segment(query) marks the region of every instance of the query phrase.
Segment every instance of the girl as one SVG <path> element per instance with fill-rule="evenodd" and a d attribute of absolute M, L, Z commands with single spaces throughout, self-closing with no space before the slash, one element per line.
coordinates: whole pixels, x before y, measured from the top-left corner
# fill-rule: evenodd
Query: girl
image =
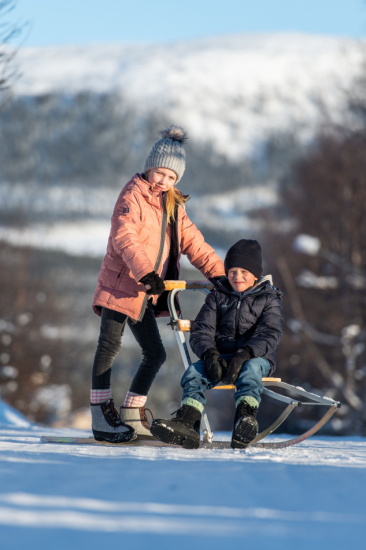
<path fill-rule="evenodd" d="M 113 442 L 127 441 L 137 436 L 152 439 L 144 408 L 148 392 L 156 375 L 167 357 L 159 332 L 155 317 L 168 314 L 167 294 L 164 290 L 164 280 L 179 279 L 179 260 L 182 253 L 187 255 L 190 262 L 207 278 L 221 278 L 225 272 L 223 264 L 185 213 L 185 203 L 189 197 L 182 194 L 175 186 L 183 175 L 185 168 L 185 151 L 183 145 L 186 138 L 185 132 L 179 127 L 172 126 L 161 133 L 160 138 L 153 146 L 145 162 L 143 174 L 136 174 L 121 191 L 114 209 L 106 255 L 103 261 L 93 302 L 93 309 L 101 318 L 100 334 L 93 367 L 91 398 L 92 426 L 95 439 Z M 142 350 L 142 361 L 136 373 L 119 414 L 114 406 L 111 390 L 111 371 L 113 362 L 119 352 L 126 322 Z"/>

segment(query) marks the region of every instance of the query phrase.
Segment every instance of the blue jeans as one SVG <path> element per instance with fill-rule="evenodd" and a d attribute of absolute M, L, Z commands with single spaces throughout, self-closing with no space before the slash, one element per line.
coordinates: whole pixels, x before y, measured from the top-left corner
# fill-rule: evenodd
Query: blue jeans
<path fill-rule="evenodd" d="M 264 358 L 254 358 L 245 362 L 235 383 L 236 389 L 234 396 L 235 401 L 244 396 L 250 396 L 256 399 L 260 403 L 263 390 L 262 377 L 268 376 L 271 367 L 269 361 Z M 191 398 L 199 402 L 204 406 L 206 403 L 205 391 L 209 390 L 218 385 L 218 382 L 214 383 L 207 377 L 203 359 L 189 366 L 182 378 L 181 383 L 183 390 L 182 401 L 187 398 Z M 221 355 L 226 360 L 230 359 L 233 355 Z"/>

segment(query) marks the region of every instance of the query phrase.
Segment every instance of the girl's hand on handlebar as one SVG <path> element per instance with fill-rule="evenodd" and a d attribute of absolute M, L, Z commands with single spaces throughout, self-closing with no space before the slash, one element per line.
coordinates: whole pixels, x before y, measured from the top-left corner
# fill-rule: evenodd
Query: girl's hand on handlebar
<path fill-rule="evenodd" d="M 154 271 L 152 271 L 140 279 L 139 282 L 145 285 L 148 295 L 157 295 L 162 293 L 165 289 L 165 284 L 162 278 Z"/>

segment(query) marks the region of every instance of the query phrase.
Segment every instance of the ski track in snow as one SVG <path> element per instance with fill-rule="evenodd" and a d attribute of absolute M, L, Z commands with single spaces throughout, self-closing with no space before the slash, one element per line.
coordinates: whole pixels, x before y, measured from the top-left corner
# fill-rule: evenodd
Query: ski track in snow
<path fill-rule="evenodd" d="M 0 548 L 23 548 L 26 541 L 28 550 L 50 548 L 55 550 L 80 547 L 97 548 L 106 543 L 131 545 L 135 548 L 195 548 L 222 548 L 223 544 L 255 545 L 256 549 L 308 548 L 332 550 L 352 544 L 359 548 L 366 532 L 366 506 L 364 495 L 366 476 L 366 441 L 359 437 L 315 437 L 299 445 L 282 450 L 250 449 L 244 452 L 235 450 L 208 450 L 188 451 L 181 449 L 44 444 L 40 442 L 41 434 L 88 437 L 91 432 L 69 429 L 54 429 L 31 425 L 20 425 L 21 418 L 8 417 L 0 425 L 0 540 L 6 544 Z M 229 439 L 231 434 L 216 434 L 215 439 Z M 272 436 L 271 440 L 280 440 L 286 436 Z"/>

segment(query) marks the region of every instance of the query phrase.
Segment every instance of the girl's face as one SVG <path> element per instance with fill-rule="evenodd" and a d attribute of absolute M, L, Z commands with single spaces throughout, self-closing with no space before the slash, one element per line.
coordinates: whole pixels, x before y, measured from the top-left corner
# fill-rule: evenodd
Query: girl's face
<path fill-rule="evenodd" d="M 168 191 L 175 183 L 177 179 L 177 176 L 175 172 L 169 169 L 165 168 L 154 168 L 149 171 L 148 176 L 148 182 L 152 185 L 154 189 L 161 191 Z"/>
<path fill-rule="evenodd" d="M 228 272 L 228 279 L 230 283 L 234 290 L 238 292 L 242 292 L 253 286 L 258 279 L 250 272 L 244 269 L 237 267 L 233 267 Z"/>

